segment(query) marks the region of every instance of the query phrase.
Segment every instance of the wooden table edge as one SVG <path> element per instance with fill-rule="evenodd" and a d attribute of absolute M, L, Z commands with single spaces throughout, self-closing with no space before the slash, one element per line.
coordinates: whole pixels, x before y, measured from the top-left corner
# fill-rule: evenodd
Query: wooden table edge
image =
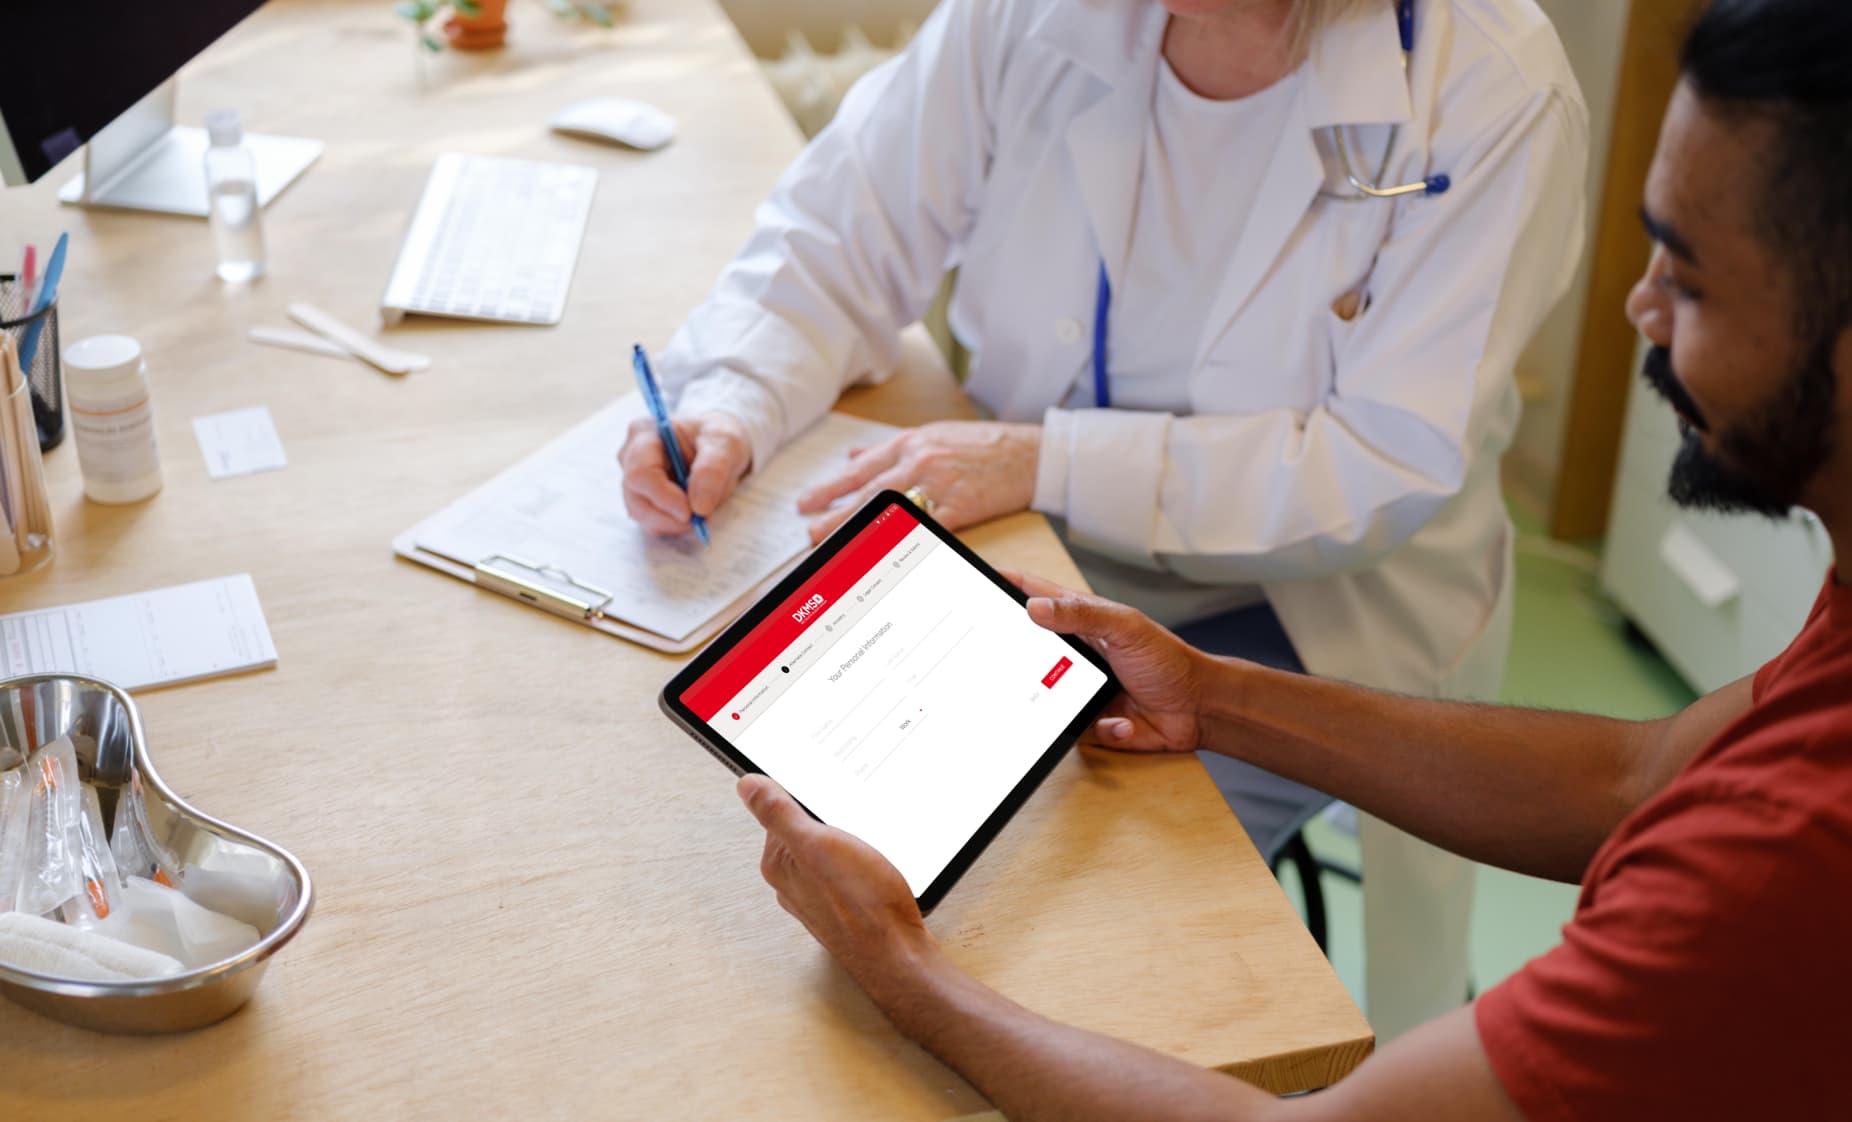
<path fill-rule="evenodd" d="M 1216 1066 L 1211 1069 L 1233 1076 L 1274 1095 L 1286 1095 L 1318 1090 L 1334 1085 L 1353 1072 L 1374 1053 L 1375 1034 L 1366 1033 L 1336 1044 L 1289 1050 L 1254 1059 Z M 1005 1122 L 1005 1116 L 996 1110 L 954 1117 L 946 1122 Z"/>

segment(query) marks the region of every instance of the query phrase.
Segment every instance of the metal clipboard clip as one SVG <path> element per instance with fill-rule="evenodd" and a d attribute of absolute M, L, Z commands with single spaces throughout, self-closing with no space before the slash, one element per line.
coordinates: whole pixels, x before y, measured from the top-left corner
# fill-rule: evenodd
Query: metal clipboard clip
<path fill-rule="evenodd" d="M 613 598 L 613 593 L 576 580 L 564 570 L 497 553 L 474 565 L 475 582 L 479 585 L 562 616 L 588 622 L 604 618 L 604 610 Z"/>

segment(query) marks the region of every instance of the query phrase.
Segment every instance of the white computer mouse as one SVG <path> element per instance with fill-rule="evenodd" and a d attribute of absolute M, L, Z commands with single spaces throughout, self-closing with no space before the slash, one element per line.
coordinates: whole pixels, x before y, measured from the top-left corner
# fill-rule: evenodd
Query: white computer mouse
<path fill-rule="evenodd" d="M 614 97 L 600 97 L 576 102 L 559 111 L 550 121 L 551 128 L 563 134 L 610 142 L 642 150 L 655 150 L 670 143 L 676 135 L 676 122 L 666 112 L 644 102 Z"/>

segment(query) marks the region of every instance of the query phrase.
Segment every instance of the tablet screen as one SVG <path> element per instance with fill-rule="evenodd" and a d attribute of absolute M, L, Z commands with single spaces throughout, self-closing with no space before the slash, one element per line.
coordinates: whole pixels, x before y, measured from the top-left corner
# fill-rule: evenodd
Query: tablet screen
<path fill-rule="evenodd" d="M 1018 600 L 898 503 L 890 503 L 680 694 L 685 707 L 823 820 L 869 842 L 898 868 L 917 897 L 924 893 L 1099 693 L 1108 678 L 1065 639 L 1034 624 Z"/>

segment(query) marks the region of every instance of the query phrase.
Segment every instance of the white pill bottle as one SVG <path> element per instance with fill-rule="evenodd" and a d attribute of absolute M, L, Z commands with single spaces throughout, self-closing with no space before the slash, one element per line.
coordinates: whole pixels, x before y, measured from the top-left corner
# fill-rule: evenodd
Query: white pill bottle
<path fill-rule="evenodd" d="M 123 335 L 98 335 L 81 340 L 66 349 L 63 356 L 65 390 L 86 496 L 97 503 L 122 504 L 144 500 L 162 489 L 162 476 L 146 367 L 139 341 Z"/>

